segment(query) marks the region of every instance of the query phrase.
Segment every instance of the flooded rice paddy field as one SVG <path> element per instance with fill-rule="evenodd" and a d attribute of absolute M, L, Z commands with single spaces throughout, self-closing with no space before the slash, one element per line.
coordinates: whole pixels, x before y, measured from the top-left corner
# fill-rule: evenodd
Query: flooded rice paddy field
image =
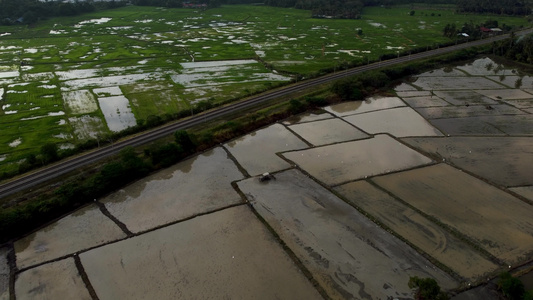
<path fill-rule="evenodd" d="M 9 250 L 15 253 L 14 290 L 0 290 L 1 297 L 14 291 L 18 297 L 37 298 L 41 295 L 74 294 L 81 299 L 92 289 L 100 299 L 133 298 L 180 298 L 225 296 L 233 298 L 319 298 L 324 295 L 336 299 L 412 298 L 407 282 L 410 276 L 433 277 L 445 290 L 456 290 L 483 283 L 509 268 L 532 263 L 533 243 L 533 226 L 530 221 L 533 199 L 531 116 L 523 102 L 514 102 L 513 97 L 522 95 L 512 90 L 505 98 L 505 89 L 514 89 L 494 80 L 490 83 L 502 86 L 497 96 L 472 90 L 447 90 L 430 83 L 452 75 L 478 77 L 489 80 L 477 61 L 471 64 L 426 73 L 396 87 L 396 96 L 374 97 L 362 102 L 346 102 L 290 118 L 229 142 L 130 185 L 14 243 L 14 247 L 0 253 L 5 261 Z M 119 96 L 117 88 L 98 90 L 94 99 Z M 485 294 L 487 289 L 474 289 L 466 297 Z M 271 171 L 270 179 L 262 182 L 258 175 Z M 397 126 L 388 125 L 385 118 L 396 118 Z M 4 264 L 0 259 L 0 277 Z M 422 87 L 416 84 L 424 77 Z M 66 279 L 74 283 L 64 286 Z"/>
<path fill-rule="evenodd" d="M 325 68 L 340 67 L 351 61 L 368 62 L 384 54 L 449 41 L 441 35 L 443 19 L 460 25 L 478 17 L 457 15 L 447 10 L 439 11 L 438 15 L 419 14 L 405 18 L 408 14 L 408 8 L 367 8 L 364 20 L 309 19 L 310 11 L 259 6 L 224 6 L 204 11 L 191 9 L 175 9 L 129 6 L 122 8 L 67 18 L 44 21 L 31 30 L 14 27 L 0 27 L 0 123 L 14 125 L 5 127 L 0 142 L 0 154 L 5 155 L 0 163 L 0 171 L 14 171 L 30 152 L 36 154 L 41 145 L 50 142 L 58 144 L 61 148 L 70 147 L 97 137 L 104 137 L 147 120 L 151 116 L 161 116 L 187 112 L 201 101 L 223 102 L 268 89 L 291 80 L 291 74 L 309 74 Z M 495 64 L 491 76 L 507 76 L 505 82 L 516 80 L 517 74 L 501 70 Z M 497 21 L 510 25 L 519 25 L 526 21 L 519 18 L 501 17 Z M 447 76 L 466 73 L 467 69 L 455 69 L 452 73 L 438 72 Z M 524 87 L 530 85 L 529 80 L 519 77 Z M 21 143 L 11 144 L 19 138 Z"/>

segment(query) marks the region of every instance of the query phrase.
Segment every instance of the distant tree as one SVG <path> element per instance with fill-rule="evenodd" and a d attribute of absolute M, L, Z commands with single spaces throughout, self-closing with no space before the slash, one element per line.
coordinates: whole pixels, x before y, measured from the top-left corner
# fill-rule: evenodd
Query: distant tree
<path fill-rule="evenodd" d="M 190 136 L 186 130 L 179 130 L 174 133 L 174 135 L 176 144 L 177 144 L 181 146 L 184 152 L 189 153 L 195 150 L 196 146 L 192 140 Z"/>
<path fill-rule="evenodd" d="M 47 143 L 42 146 L 41 147 L 40 152 L 45 163 L 47 163 L 55 161 L 59 159 L 58 151 L 57 146 L 55 143 Z"/>

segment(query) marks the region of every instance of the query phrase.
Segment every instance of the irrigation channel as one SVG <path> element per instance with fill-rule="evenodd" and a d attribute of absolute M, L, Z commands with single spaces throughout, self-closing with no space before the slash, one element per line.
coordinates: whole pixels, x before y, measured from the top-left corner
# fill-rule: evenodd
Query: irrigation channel
<path fill-rule="evenodd" d="M 508 38 L 510 34 L 505 34 L 484 39 L 408 55 L 345 70 L 313 79 L 302 81 L 274 91 L 268 92 L 252 97 L 247 100 L 214 109 L 198 115 L 153 129 L 112 144 L 43 168 L 0 185 L 0 199 L 17 192 L 27 189 L 85 166 L 116 154 L 122 149 L 129 146 L 140 146 L 172 134 L 176 131 L 190 128 L 215 119 L 227 116 L 246 109 L 259 106 L 269 101 L 296 93 L 314 86 L 331 82 L 346 77 L 362 73 L 366 71 L 374 70 L 403 63 L 414 60 L 426 58 L 451 52 L 471 47 L 485 45 Z M 515 32 L 516 36 L 529 34 L 533 32 L 532 28 Z"/>

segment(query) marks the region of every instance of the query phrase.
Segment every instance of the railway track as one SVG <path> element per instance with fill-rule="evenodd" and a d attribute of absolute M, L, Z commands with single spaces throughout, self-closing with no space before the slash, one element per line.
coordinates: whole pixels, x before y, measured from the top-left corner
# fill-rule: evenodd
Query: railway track
<path fill-rule="evenodd" d="M 508 38 L 510 35 L 501 35 L 485 39 L 419 53 L 378 62 L 326 75 L 318 78 L 302 81 L 274 91 L 268 92 L 252 97 L 245 101 L 235 103 L 206 112 L 195 116 L 148 131 L 132 137 L 69 159 L 64 160 L 49 166 L 40 169 L 0 185 L 0 198 L 2 198 L 50 180 L 82 167 L 114 155 L 124 148 L 130 146 L 140 146 L 169 135 L 178 130 L 187 129 L 206 122 L 232 114 L 253 107 L 280 97 L 287 96 L 317 85 L 329 83 L 336 80 L 365 72 L 395 65 L 415 60 L 447 53 L 471 47 L 484 45 Z M 532 34 L 533 28 L 514 33 L 518 35 Z"/>

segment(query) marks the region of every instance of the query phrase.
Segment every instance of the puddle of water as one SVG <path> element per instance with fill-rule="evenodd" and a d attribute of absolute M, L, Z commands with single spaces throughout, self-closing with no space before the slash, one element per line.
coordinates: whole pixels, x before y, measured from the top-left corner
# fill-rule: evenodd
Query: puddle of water
<path fill-rule="evenodd" d="M 239 206 L 196 218 L 83 253 L 79 256 L 91 283 L 100 299 L 136 299 L 148 297 L 154 299 L 230 298 L 241 299 L 263 298 L 268 299 L 280 298 L 285 299 L 321 299 L 320 296 L 271 235 L 246 206 Z M 158 287 L 153 289 L 156 281 Z"/>
<path fill-rule="evenodd" d="M 498 104 L 497 102 L 485 96 L 480 94 L 473 91 L 434 91 L 435 95 L 454 105 L 464 105 L 487 104 L 491 105 L 494 104 Z"/>
<path fill-rule="evenodd" d="M 114 87 L 100 88 L 93 89 L 93 92 L 99 97 L 119 96 L 122 95 L 122 91 L 121 91 L 120 87 L 116 86 L 112 86 Z"/>
<path fill-rule="evenodd" d="M 444 289 L 456 287 L 456 282 L 443 272 L 437 269 L 404 243 L 377 226 L 355 209 L 297 170 L 289 170 L 275 175 L 277 180 L 272 180 L 265 184 L 254 178 L 247 179 L 238 183 L 239 187 L 248 198 L 257 211 L 310 271 L 332 299 L 385 299 L 389 297 L 409 298 L 412 293 L 405 283 L 409 280 L 409 276 L 418 276 L 435 278 Z"/>
<path fill-rule="evenodd" d="M 499 89 L 497 90 L 473 90 L 476 92 L 483 95 L 495 100 L 500 100 L 500 99 L 504 100 L 519 99 L 532 99 L 533 95 L 525 92 L 519 89 Z"/>
<path fill-rule="evenodd" d="M 0 88 L 0 98 L 1 100 L 4 94 L 4 88 Z"/>
<path fill-rule="evenodd" d="M 341 142 L 352 140 L 367 138 L 368 135 L 340 119 L 334 118 L 336 119 L 330 119 L 293 125 L 289 127 L 293 131 L 311 144 L 316 146 Z"/>
<path fill-rule="evenodd" d="M 63 101 L 67 109 L 69 109 L 71 114 L 79 114 L 90 113 L 98 110 L 98 106 L 95 98 L 93 94 L 88 90 L 78 90 L 74 91 L 62 92 Z"/>
<path fill-rule="evenodd" d="M 130 106 L 129 101 L 126 97 L 122 96 L 113 96 L 111 97 L 98 98 L 99 105 L 101 110 L 104 115 L 108 128 L 112 131 L 117 132 L 136 125 L 135 117 L 132 111 Z"/>
<path fill-rule="evenodd" d="M 493 81 L 483 77 L 463 77 L 459 78 L 442 76 L 440 77 L 420 77 L 415 80 L 412 84 L 417 86 L 427 91 L 450 90 L 471 90 L 473 86 L 479 89 L 502 89 L 506 88 L 506 87 Z"/>
<path fill-rule="evenodd" d="M 22 137 L 21 139 L 20 137 L 16 139 L 8 144 L 9 146 L 10 147 L 14 148 L 18 146 L 22 143 Z"/>
<path fill-rule="evenodd" d="M 468 106 L 463 106 L 433 107 L 417 108 L 416 111 L 421 114 L 424 118 L 428 119 L 451 118 L 459 118 L 481 116 L 512 115 L 524 114 L 524 112 L 511 106 L 507 105 L 493 105 L 489 106 L 473 105 Z"/>
<path fill-rule="evenodd" d="M 435 107 L 446 106 L 451 105 L 442 99 L 436 96 L 431 95 L 429 96 L 423 96 L 413 97 L 403 98 L 403 99 L 409 106 L 414 107 Z"/>
<path fill-rule="evenodd" d="M 158 226 L 241 202 L 240 198 L 231 186 L 231 182 L 244 178 L 233 161 L 227 157 L 226 152 L 220 147 L 193 158 L 180 163 L 137 182 L 118 192 L 102 199 L 110 213 L 126 224 L 131 231 L 138 232 L 150 229 Z"/>
<path fill-rule="evenodd" d="M 512 265 L 522 262 L 533 249 L 533 224 L 531 224 L 531 207 L 507 193 L 467 174 L 445 164 L 441 164 L 433 166 L 379 177 L 371 179 L 377 184 L 409 204 L 439 221 L 465 235 L 485 250 L 507 263 Z"/>
<path fill-rule="evenodd" d="M 122 238 L 126 236 L 110 219 L 103 215 L 97 206 L 93 205 L 81 209 L 55 222 L 50 225 L 27 236 L 15 242 L 14 247 L 17 259 L 16 262 L 19 269 L 41 263 L 82 250 L 100 245 L 104 243 Z"/>
<path fill-rule="evenodd" d="M 405 107 L 396 108 L 371 112 L 363 114 L 355 115 L 344 117 L 345 120 L 366 132 L 375 134 L 380 133 L 389 133 L 397 137 L 416 136 L 441 136 L 442 134 L 411 108 Z"/>
<path fill-rule="evenodd" d="M 306 150 L 284 153 L 283 156 L 292 161 L 319 180 L 329 185 L 335 185 L 350 181 L 386 173 L 428 164 L 432 162 L 430 159 L 401 144 L 390 137 L 385 135 L 378 135 L 373 138 L 369 139 L 313 148 Z"/>
<path fill-rule="evenodd" d="M 225 146 L 237 160 L 244 169 L 251 175 L 258 175 L 267 172 L 272 172 L 291 167 L 288 163 L 276 155 L 276 153 L 291 150 L 307 148 L 308 146 L 291 132 L 282 125 L 275 124 L 270 126 L 229 142 Z"/>
<path fill-rule="evenodd" d="M 361 208 L 388 227 L 393 229 L 398 234 L 435 259 L 449 267 L 459 275 L 470 280 L 485 279 L 484 275 L 496 270 L 498 266 L 492 263 L 462 241 L 436 224 L 430 221 L 412 209 L 404 205 L 386 193 L 376 188 L 365 181 L 357 181 L 335 188 L 335 190 L 344 196 L 356 206 Z"/>
<path fill-rule="evenodd" d="M 7 154 L 2 154 L 4 155 L 0 155 L 0 162 L 4 161 L 8 156 Z"/>
<path fill-rule="evenodd" d="M 531 166 L 533 162 L 530 149 L 533 149 L 533 139 L 525 137 L 449 137 L 444 139 L 436 138 L 409 138 L 402 140 L 415 148 L 436 155 L 441 156 L 455 165 L 470 172 L 503 186 L 512 186 L 533 185 L 533 179 L 531 176 Z"/>
<path fill-rule="evenodd" d="M 396 97 L 370 97 L 362 101 L 355 101 L 345 102 L 326 107 L 324 109 L 329 112 L 335 115 L 340 116 L 345 116 L 373 111 L 389 108 L 407 106 L 400 98 Z"/>
<path fill-rule="evenodd" d="M 78 271 L 73 258 L 67 258 L 62 260 L 43 265 L 23 272 L 18 275 L 15 284 L 15 293 L 18 299 L 71 299 L 90 300 L 92 299 Z"/>

